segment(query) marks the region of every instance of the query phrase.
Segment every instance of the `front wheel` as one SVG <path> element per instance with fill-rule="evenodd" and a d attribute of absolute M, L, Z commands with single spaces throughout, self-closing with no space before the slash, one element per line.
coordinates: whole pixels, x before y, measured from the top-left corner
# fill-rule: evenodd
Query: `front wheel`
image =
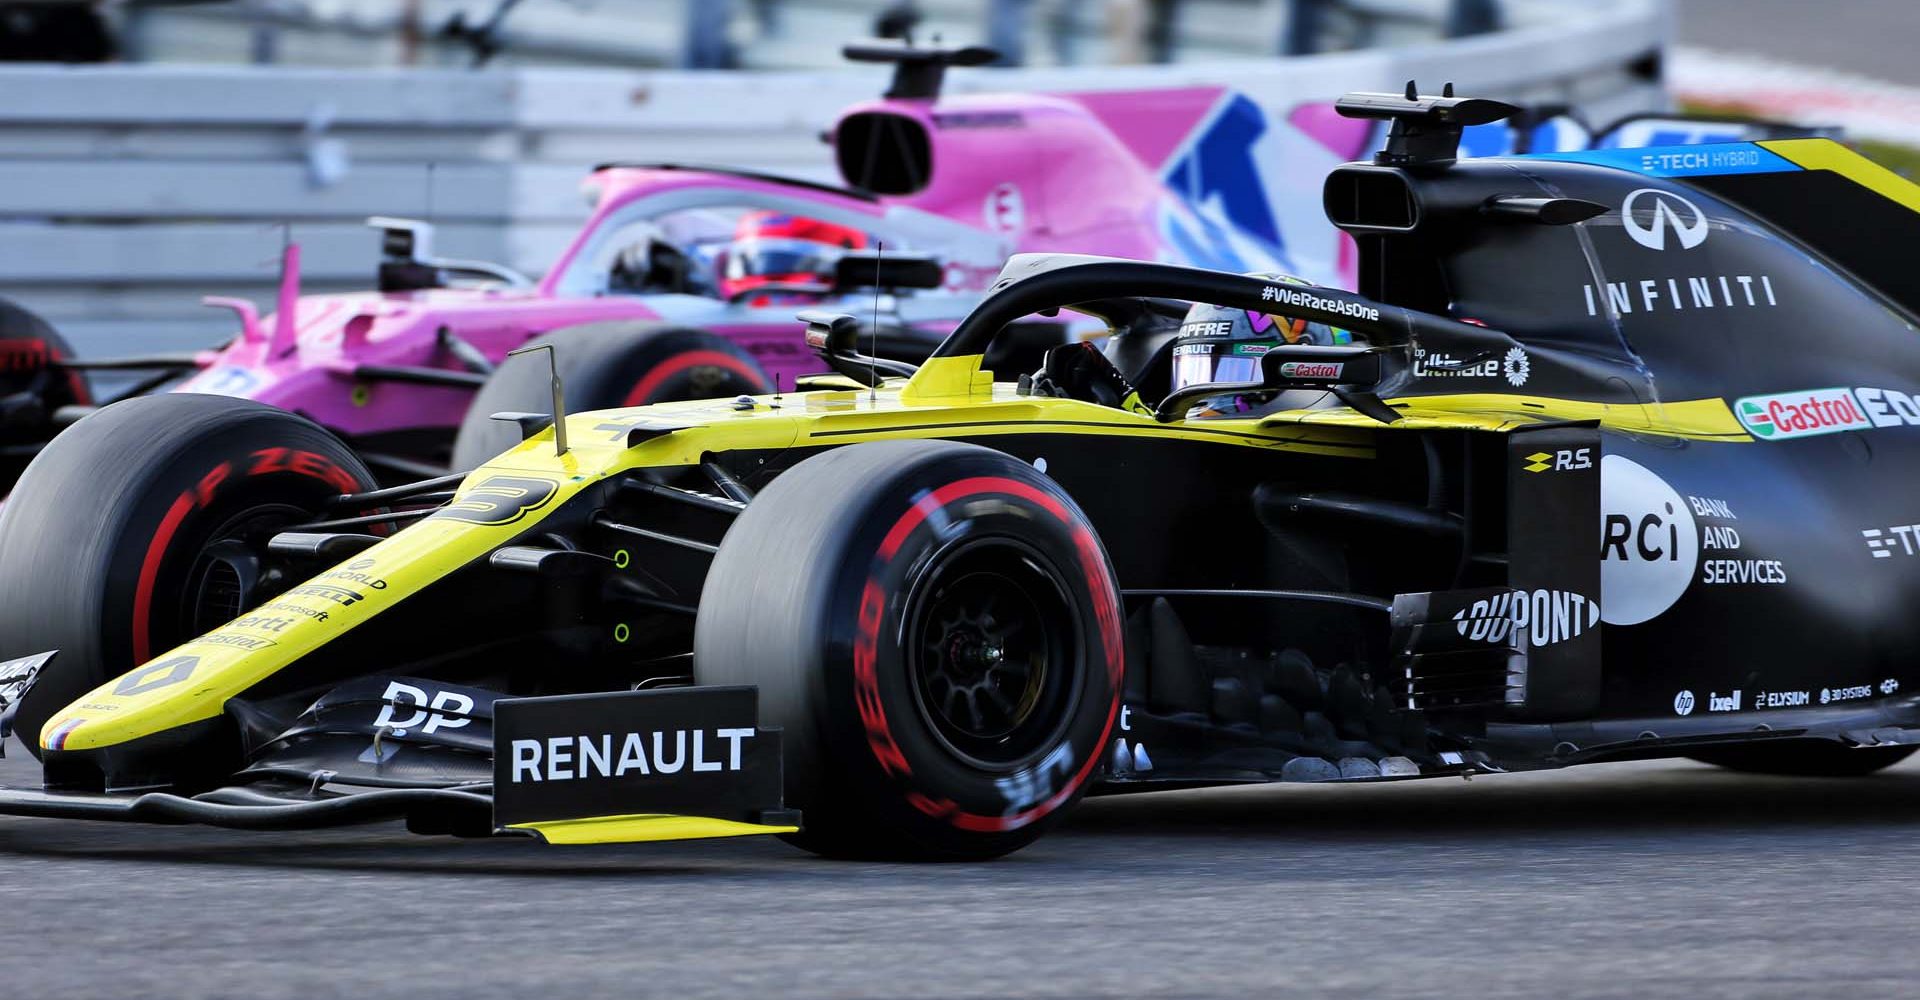
<path fill-rule="evenodd" d="M 1740 772 L 1789 776 L 1826 777 L 1857 777 L 1874 773 L 1904 761 L 1920 748 L 1911 746 L 1871 747 L 1849 747 L 1833 741 L 1793 741 L 1743 746 L 1739 745 L 1700 750 L 1691 755 L 1693 759 Z"/>
<path fill-rule="evenodd" d="M 1116 725 L 1124 659 L 1119 597 L 1110 563 L 1083 513 L 1057 484 L 1017 458 L 960 442 L 863 443 L 809 458 L 776 479 L 751 502 L 721 544 L 704 587 L 695 631 L 694 672 L 700 684 L 757 684 L 763 721 L 785 728 L 787 801 L 803 811 L 802 847 L 832 856 L 978 860 L 1010 852 L 1034 840 L 1084 792 Z"/>
<path fill-rule="evenodd" d="M 0 511 L 0 659 L 54 649 L 60 651 L 19 706 L 15 729 L 37 755 L 40 728 L 56 711 L 103 682 L 239 615 L 252 601 L 244 560 L 225 557 L 223 548 L 247 553 L 280 529 L 309 520 L 336 496 L 375 488 L 374 478 L 358 457 L 331 433 L 303 417 L 253 401 L 179 392 L 117 402 L 85 417 L 52 440 L 27 468 Z"/>

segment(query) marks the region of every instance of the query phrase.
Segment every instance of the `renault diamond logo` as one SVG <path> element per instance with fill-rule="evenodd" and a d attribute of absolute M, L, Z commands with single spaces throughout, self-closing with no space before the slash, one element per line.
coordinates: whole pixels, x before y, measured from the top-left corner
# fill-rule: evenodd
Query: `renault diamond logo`
<path fill-rule="evenodd" d="M 1552 454 L 1545 452 L 1539 452 L 1524 457 L 1528 463 L 1522 467 L 1525 471 L 1537 473 L 1546 471 L 1551 468 Z"/>
<path fill-rule="evenodd" d="M 1704 212 L 1689 200 L 1673 192 L 1650 188 L 1641 188 L 1628 193 L 1622 205 L 1622 221 L 1627 234 L 1638 244 L 1654 250 L 1667 249 L 1667 234 L 1670 229 L 1683 249 L 1691 249 L 1703 243 L 1708 234 L 1708 221 Z M 1635 215 L 1638 203 L 1642 215 Z"/>
<path fill-rule="evenodd" d="M 132 696 L 180 682 L 189 677 L 200 660 L 196 655 L 177 656 L 145 666 L 123 676 L 113 690 L 114 694 L 122 696 Z"/>

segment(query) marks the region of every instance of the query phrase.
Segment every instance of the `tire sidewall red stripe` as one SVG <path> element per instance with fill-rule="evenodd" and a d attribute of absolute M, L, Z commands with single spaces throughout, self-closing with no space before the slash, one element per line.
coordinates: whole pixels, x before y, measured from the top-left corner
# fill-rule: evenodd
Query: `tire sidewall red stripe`
<path fill-rule="evenodd" d="M 888 779 L 908 785 L 905 800 L 915 811 L 969 832 L 1006 833 L 1048 817 L 1082 791 L 1098 765 L 1117 722 L 1125 663 L 1118 591 L 1102 549 L 1077 508 L 1042 486 L 1003 476 L 984 475 L 959 478 L 918 494 L 881 536 L 860 597 L 853 647 L 853 695 L 868 750 Z M 941 511 L 986 494 L 1019 498 L 1055 516 L 1069 532 L 1082 574 L 1092 598 L 1101 659 L 1096 664 L 1105 670 L 1108 697 L 1099 737 L 1088 746 L 1071 748 L 1084 756 L 1066 782 L 1044 800 L 1017 813 L 995 815 L 969 811 L 949 799 L 931 797 L 913 786 L 912 761 L 895 736 L 878 683 L 880 627 L 885 614 L 875 605 L 883 590 L 879 582 L 908 540 Z"/>
<path fill-rule="evenodd" d="M 716 350 L 693 350 L 674 355 L 649 369 L 628 393 L 622 405 L 627 406 L 643 405 L 655 399 L 655 394 L 672 379 L 692 369 L 702 367 L 719 367 L 737 376 L 754 387 L 755 391 L 765 391 L 768 387 L 763 376 L 749 361 L 725 352 Z"/>
<path fill-rule="evenodd" d="M 194 480 L 194 485 L 180 493 L 168 507 L 146 548 L 137 578 L 131 611 L 131 652 L 134 667 L 148 662 L 155 653 L 152 610 L 161 569 L 175 552 L 173 543 L 191 516 L 227 499 L 238 485 L 264 477 L 293 475 L 322 482 L 331 490 L 345 493 L 341 483 L 353 484 L 353 475 L 324 455 L 298 448 L 269 447 L 252 449 L 239 457 L 215 463 Z M 236 467 L 243 470 L 239 476 L 232 475 Z"/>

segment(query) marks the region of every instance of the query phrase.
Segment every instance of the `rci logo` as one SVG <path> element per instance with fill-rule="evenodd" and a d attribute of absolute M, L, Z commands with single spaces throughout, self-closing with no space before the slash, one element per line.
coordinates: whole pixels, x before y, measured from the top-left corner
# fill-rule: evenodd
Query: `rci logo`
<path fill-rule="evenodd" d="M 1685 593 L 1697 570 L 1700 538 L 1693 516 L 1683 497 L 1654 472 L 1620 455 L 1602 457 L 1600 548 L 1602 587 L 1600 604 L 1606 624 L 1635 625 L 1664 613 Z"/>
<path fill-rule="evenodd" d="M 1622 204 L 1622 223 L 1629 237 L 1642 246 L 1656 250 L 1667 249 L 1667 233 L 1671 231 L 1682 249 L 1691 249 L 1700 245 L 1708 237 L 1709 225 L 1706 215 L 1697 205 L 1676 193 L 1652 188 L 1642 188 L 1629 192 Z M 1636 206 L 1644 202 L 1651 206 L 1640 211 L 1649 217 L 1644 221 L 1636 214 Z"/>

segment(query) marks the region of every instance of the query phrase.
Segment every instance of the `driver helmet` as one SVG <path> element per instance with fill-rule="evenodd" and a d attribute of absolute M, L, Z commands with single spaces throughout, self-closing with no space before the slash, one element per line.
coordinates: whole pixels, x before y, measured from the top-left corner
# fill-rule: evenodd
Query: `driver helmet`
<path fill-rule="evenodd" d="M 718 290 L 727 299 L 770 284 L 828 285 L 832 280 L 835 264 L 846 251 L 867 247 L 868 234 L 853 228 L 793 214 L 762 210 L 746 212 L 737 222 L 733 239 L 719 259 Z"/>
<path fill-rule="evenodd" d="M 1280 313 L 1269 313 L 1194 302 L 1184 318 L 1173 347 L 1172 389 L 1210 383 L 1246 383 L 1262 381 L 1261 359 L 1273 346 L 1301 344 L 1317 346 L 1347 345 L 1353 341 L 1350 331 Z M 1269 273 L 1255 273 L 1248 275 L 1273 282 L 1311 287 L 1310 283 L 1291 276 Z"/>

